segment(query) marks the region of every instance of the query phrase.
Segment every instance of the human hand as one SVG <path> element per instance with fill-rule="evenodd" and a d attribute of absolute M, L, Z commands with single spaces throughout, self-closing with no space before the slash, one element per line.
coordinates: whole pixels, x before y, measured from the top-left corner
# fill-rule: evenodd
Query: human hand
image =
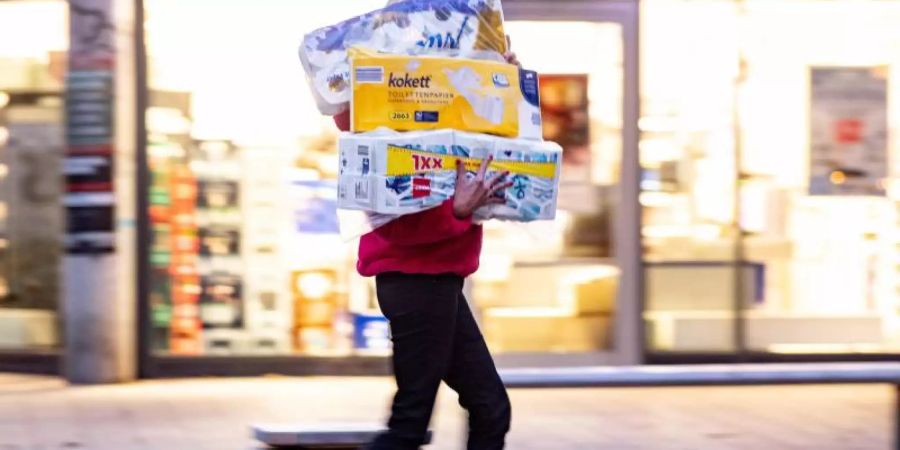
<path fill-rule="evenodd" d="M 482 162 L 478 171 L 474 177 L 469 179 L 464 164 L 461 160 L 457 159 L 457 176 L 453 201 L 453 213 L 459 220 L 471 216 L 473 212 L 484 205 L 505 203 L 505 198 L 497 197 L 495 194 L 513 185 L 505 180 L 509 172 L 494 174 L 490 176 L 486 176 L 487 168 L 494 157 L 490 156 Z"/>
<path fill-rule="evenodd" d="M 516 53 L 512 52 L 511 47 L 511 39 L 507 34 L 506 38 L 507 42 L 507 51 L 502 55 L 507 62 L 507 63 L 519 66 L 521 69 L 521 64 L 517 57 Z"/>

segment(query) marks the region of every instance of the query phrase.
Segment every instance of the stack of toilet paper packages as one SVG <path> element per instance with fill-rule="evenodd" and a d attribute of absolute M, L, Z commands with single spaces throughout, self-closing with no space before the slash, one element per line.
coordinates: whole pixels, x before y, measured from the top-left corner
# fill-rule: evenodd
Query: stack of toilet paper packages
<path fill-rule="evenodd" d="M 539 140 L 543 137 L 537 73 L 508 64 L 491 61 L 441 57 L 380 54 L 359 48 L 348 50 L 351 60 L 351 131 L 366 132 L 385 127 L 398 131 L 452 129 Z"/>
<path fill-rule="evenodd" d="M 508 48 L 503 25 L 503 14 L 500 0 L 405 0 L 395 2 L 384 8 L 312 32 L 304 37 L 299 53 L 320 112 L 327 115 L 336 115 L 348 109 L 351 93 L 351 72 L 347 49 L 357 46 L 384 53 L 410 55 L 433 54 L 470 58 L 503 60 L 501 56 Z"/>
<path fill-rule="evenodd" d="M 402 133 L 381 130 L 363 134 L 343 133 L 339 139 L 340 169 L 338 192 L 338 207 L 344 209 L 358 209 L 384 215 L 398 216 L 434 208 L 453 196 L 455 186 L 457 161 L 463 162 L 471 178 L 484 159 L 493 154 L 494 159 L 488 169 L 488 176 L 509 171 L 507 180 L 513 184 L 503 192 L 505 203 L 483 207 L 476 212 L 476 218 L 483 220 L 494 218 L 518 221 L 550 220 L 555 217 L 562 150 L 558 144 L 534 140 L 512 139 L 452 130 L 423 131 Z"/>

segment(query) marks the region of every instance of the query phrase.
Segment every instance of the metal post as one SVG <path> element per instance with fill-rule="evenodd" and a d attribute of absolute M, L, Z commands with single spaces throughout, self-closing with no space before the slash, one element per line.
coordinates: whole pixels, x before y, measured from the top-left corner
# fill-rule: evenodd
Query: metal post
<path fill-rule="evenodd" d="M 135 375 L 135 364 L 134 233 L 134 120 L 135 104 L 133 35 L 118 30 L 133 30 L 134 14 L 132 2 L 125 0 L 70 0 L 70 42 L 67 84 L 67 134 L 65 172 L 67 177 L 65 203 L 68 216 L 65 240 L 66 255 L 63 261 L 63 320 L 65 332 L 64 375 L 72 383 L 106 383 L 132 380 Z"/>
<path fill-rule="evenodd" d="M 135 208 L 135 215 L 137 223 L 137 233 L 135 262 L 136 266 L 136 290 L 138 330 L 137 345 L 138 362 L 137 373 L 138 377 L 148 377 L 155 374 L 151 366 L 152 351 L 150 335 L 151 329 L 149 321 L 149 251 L 151 232 L 150 232 L 148 187 L 150 183 L 150 177 L 147 154 L 146 112 L 149 94 L 147 76 L 147 58 L 144 29 L 145 12 L 143 0 L 134 0 L 135 23 L 134 27 L 135 77 L 134 89 L 136 97 L 135 132 L 135 193 L 136 197 Z"/>
<path fill-rule="evenodd" d="M 744 237 L 741 221 L 741 212 L 742 164 L 743 142 L 740 109 L 740 91 L 746 80 L 747 74 L 746 62 L 739 38 L 738 51 L 739 71 L 734 81 L 732 112 L 734 143 L 734 171 L 733 218 L 732 229 L 734 236 L 732 261 L 733 269 L 733 305 L 734 321 L 733 340 L 734 350 L 737 360 L 741 362 L 746 362 L 748 351 L 746 341 L 746 331 L 747 327 L 745 309 L 747 305 L 745 298 L 745 291 L 746 281 L 744 277 L 745 260 Z M 736 4 L 736 13 L 738 21 L 744 16 L 746 5 L 743 0 L 738 0 Z"/>
<path fill-rule="evenodd" d="M 618 221 L 616 256 L 623 274 L 621 290 L 616 308 L 616 350 L 622 357 L 621 363 L 634 365 L 643 363 L 647 347 L 644 315 L 645 303 L 644 259 L 642 241 L 642 208 L 639 201 L 641 172 L 639 153 L 640 131 L 638 124 L 640 117 L 640 41 L 640 6 L 638 2 L 628 3 L 621 15 L 624 51 L 623 124 L 622 170 L 620 180 L 619 214 L 623 217 Z"/>

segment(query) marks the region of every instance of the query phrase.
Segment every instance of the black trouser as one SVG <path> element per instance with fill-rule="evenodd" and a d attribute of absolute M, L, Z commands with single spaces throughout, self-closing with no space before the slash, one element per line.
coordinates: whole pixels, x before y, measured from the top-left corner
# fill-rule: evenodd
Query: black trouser
<path fill-rule="evenodd" d="M 468 450 L 485 450 L 502 449 L 510 425 L 511 409 L 508 397 L 487 347 L 462 292 L 464 278 L 454 275 L 411 275 L 393 273 L 380 275 L 376 279 L 378 301 L 383 312 L 390 322 L 393 344 L 393 363 L 398 389 L 393 402 L 391 419 L 388 424 L 389 431 L 377 438 L 370 448 L 374 450 L 393 450 L 418 449 L 424 442 L 438 390 L 442 380 L 459 394 L 459 402 L 469 413 Z"/>

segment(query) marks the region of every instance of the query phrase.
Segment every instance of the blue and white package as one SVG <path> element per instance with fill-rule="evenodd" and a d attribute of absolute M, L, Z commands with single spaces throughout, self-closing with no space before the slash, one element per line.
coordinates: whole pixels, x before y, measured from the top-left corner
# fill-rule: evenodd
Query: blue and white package
<path fill-rule="evenodd" d="M 341 165 L 338 208 L 362 210 L 394 217 L 434 208 L 453 196 L 456 179 L 456 162 L 463 161 L 470 177 L 486 157 L 493 156 L 494 160 L 489 167 L 489 175 L 507 171 L 512 186 L 503 192 L 506 203 L 484 207 L 475 212 L 479 220 L 496 219 L 527 222 L 538 220 L 550 220 L 555 218 L 562 149 L 556 143 L 519 139 L 512 139 L 448 130 L 406 133 L 386 132 L 359 134 L 342 134 L 339 140 Z"/>
<path fill-rule="evenodd" d="M 487 205 L 476 213 L 478 217 L 502 219 L 527 222 L 555 218 L 559 177 L 561 165 L 562 148 L 554 142 L 539 142 L 505 139 L 496 141 L 493 154 L 496 162 L 511 161 L 529 163 L 552 163 L 557 171 L 552 179 L 548 178 L 512 173 L 509 178 L 511 186 L 504 191 L 505 204 Z"/>
<path fill-rule="evenodd" d="M 428 209 L 438 205 L 453 194 L 454 174 L 433 174 L 426 183 L 422 177 L 415 177 L 408 174 L 389 176 L 387 155 L 389 148 L 400 148 L 434 154 L 449 155 L 453 153 L 454 131 L 444 130 L 401 133 L 384 129 L 374 132 L 361 134 L 343 133 L 339 140 L 339 207 L 346 209 L 357 209 L 388 214 L 403 214 Z M 427 187 L 428 195 L 420 195 L 423 187 Z"/>
<path fill-rule="evenodd" d="M 497 139 L 496 137 L 484 134 L 455 131 L 454 134 L 453 147 L 454 151 L 465 156 L 482 160 L 493 154 Z"/>
<path fill-rule="evenodd" d="M 416 55 L 433 54 L 502 61 L 502 55 L 507 49 L 506 35 L 503 29 L 503 12 L 500 0 L 403 0 L 392 3 L 384 8 L 311 32 L 305 36 L 298 52 L 320 112 L 327 115 L 336 115 L 346 110 L 351 97 L 350 66 L 346 49 L 357 46 L 384 53 Z"/>

